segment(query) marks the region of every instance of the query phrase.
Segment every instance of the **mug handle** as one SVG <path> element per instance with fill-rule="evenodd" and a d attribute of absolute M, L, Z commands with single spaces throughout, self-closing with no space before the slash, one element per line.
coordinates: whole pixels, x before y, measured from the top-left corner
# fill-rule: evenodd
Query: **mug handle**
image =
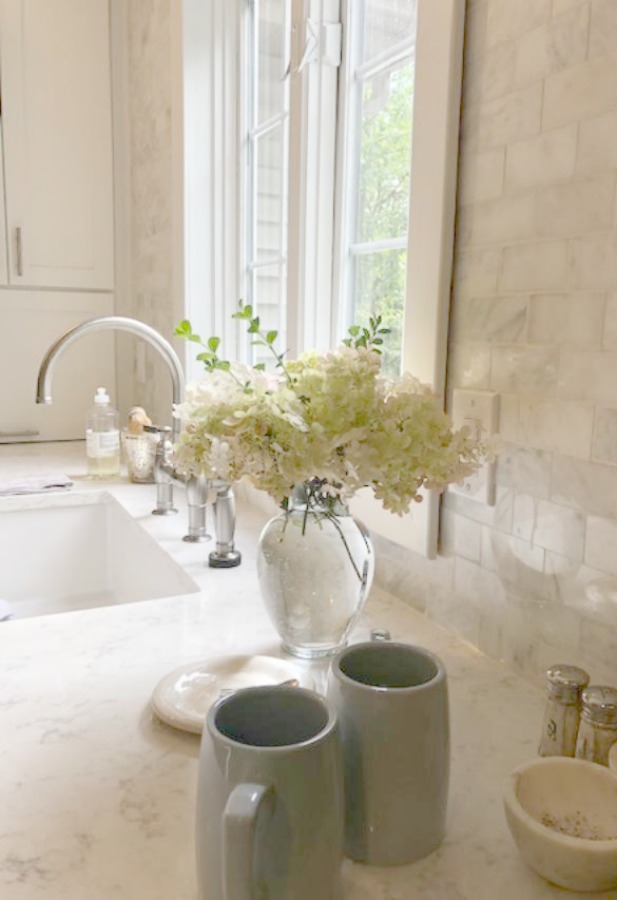
<path fill-rule="evenodd" d="M 223 815 L 222 844 L 222 864 L 224 884 L 224 900 L 250 900 L 254 896 L 253 880 L 254 838 L 259 816 L 272 809 L 274 797 L 274 788 L 252 783 L 243 783 L 236 786 L 230 794 Z"/>

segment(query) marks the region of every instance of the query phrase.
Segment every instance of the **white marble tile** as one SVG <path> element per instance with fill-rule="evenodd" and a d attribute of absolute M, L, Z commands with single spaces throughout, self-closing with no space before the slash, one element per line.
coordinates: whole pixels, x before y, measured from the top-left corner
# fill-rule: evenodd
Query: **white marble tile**
<path fill-rule="evenodd" d="M 521 243 L 505 246 L 503 250 L 502 261 L 498 282 L 499 292 L 524 292 L 558 290 L 565 287 L 566 281 L 568 251 L 566 241 L 547 241 Z"/>
<path fill-rule="evenodd" d="M 555 453 L 551 481 L 551 499 L 597 515 L 617 517 L 617 467 L 573 458 Z"/>
<path fill-rule="evenodd" d="M 458 302 L 453 306 L 451 322 L 451 338 L 456 341 L 475 341 L 515 342 L 523 339 L 526 333 L 527 311 L 528 301 L 526 297 L 500 297 L 474 298 Z"/>
<path fill-rule="evenodd" d="M 589 22 L 589 9 L 587 5 L 577 6 L 544 24 L 525 33 L 516 41 L 516 57 L 514 83 L 519 85 L 532 80 L 544 78 L 548 75 L 581 62 L 585 59 Z"/>
<path fill-rule="evenodd" d="M 587 519 L 587 530 L 584 561 L 586 565 L 612 575 L 617 575 L 617 554 L 614 550 L 617 546 L 617 524 L 615 520 L 589 515 Z"/>
<path fill-rule="evenodd" d="M 506 393 L 502 392 L 500 396 L 500 405 L 499 434 L 501 439 L 508 442 L 516 442 L 518 439 L 519 423 L 519 409 L 520 397 L 515 393 Z"/>
<path fill-rule="evenodd" d="M 541 127 L 542 105 L 542 83 L 534 83 L 492 100 L 481 102 L 478 138 L 478 149 L 485 150 L 509 144 L 513 141 L 530 137 L 539 133 Z"/>
<path fill-rule="evenodd" d="M 473 248 L 468 250 L 457 252 L 455 256 L 454 267 L 455 300 L 495 294 L 496 290 L 501 256 L 499 249 L 489 248 Z"/>
<path fill-rule="evenodd" d="M 612 55 L 591 60 L 579 65 L 547 77 L 544 82 L 542 125 L 543 130 L 550 130 L 566 124 L 590 118 L 615 109 L 617 105 L 617 80 L 614 75 L 617 56 L 614 50 Z"/>
<path fill-rule="evenodd" d="M 516 135 L 513 142 L 506 147 L 504 190 L 508 192 L 516 192 L 542 186 L 555 184 L 571 178 L 575 170 L 577 146 L 577 128 L 573 124 L 566 127 L 539 134 L 524 140 L 522 135 Z"/>
<path fill-rule="evenodd" d="M 440 517 L 440 552 L 447 556 L 459 556 L 478 563 L 480 559 L 482 536 L 482 526 L 475 521 L 464 517 L 447 508 L 443 508 Z"/>
<path fill-rule="evenodd" d="M 617 280 L 617 232 L 611 231 L 607 233 L 593 233 L 571 239 L 568 269 L 568 281 L 571 288 L 586 290 L 613 290 Z"/>
<path fill-rule="evenodd" d="M 475 206 L 473 212 L 472 239 L 475 244 L 497 244 L 532 238 L 535 232 L 535 222 L 536 218 L 534 196 L 530 193 L 514 196 L 503 196 Z"/>
<path fill-rule="evenodd" d="M 567 344 L 599 348 L 605 328 L 604 322 L 606 295 L 601 292 L 592 292 L 581 291 L 570 293 L 533 294 L 529 303 L 529 339 L 531 343 L 552 344 Z"/>
<path fill-rule="evenodd" d="M 547 237 L 565 235 L 576 235 L 611 228 L 613 223 L 613 214 L 616 177 L 613 173 L 593 178 L 550 187 L 537 191 L 536 198 L 535 223 L 538 235 Z"/>
<path fill-rule="evenodd" d="M 594 351 L 575 348 L 562 348 L 559 377 L 559 395 L 566 400 L 582 401 L 610 407 L 615 401 L 615 386 L 617 375 L 617 351 Z"/>
<path fill-rule="evenodd" d="M 485 389 L 489 388 L 491 355 L 490 345 L 476 342 L 459 343 L 454 342 L 449 345 L 448 364 L 448 384 L 452 387 Z"/>
<path fill-rule="evenodd" d="M 551 14 L 551 0 L 520 0 L 513 6 L 509 0 L 491 0 L 488 8 L 487 21 L 487 35 L 488 43 L 493 43 L 515 37 L 548 20 Z"/>
<path fill-rule="evenodd" d="M 594 424 L 594 406 L 540 399 L 521 397 L 519 405 L 519 415 L 518 440 L 523 444 L 559 451 L 564 454 L 587 459 L 591 457 L 592 436 Z"/>
<path fill-rule="evenodd" d="M 592 174 L 614 170 L 617 165 L 617 111 L 612 110 L 600 116 L 580 121 L 576 165 L 576 173 L 581 175 Z"/>
<path fill-rule="evenodd" d="M 591 0 L 591 16 L 588 51 L 589 59 L 596 57 L 613 54 L 617 45 L 617 7 L 613 0 Z"/>
<path fill-rule="evenodd" d="M 592 616 L 583 617 L 581 624 L 580 650 L 581 656 L 585 661 L 586 668 L 596 684 L 603 684 L 613 686 L 617 685 L 617 630 L 613 627 L 608 629 L 605 621 L 599 621 Z M 615 602 L 614 598 L 610 602 Z"/>
<path fill-rule="evenodd" d="M 513 489 L 517 492 L 529 493 L 538 498 L 548 498 L 550 489 L 552 461 L 552 454 L 546 451 L 507 443 L 497 459 L 496 473 L 497 483 L 503 487 Z"/>
<path fill-rule="evenodd" d="M 462 204 L 479 203 L 501 196 L 503 190 L 505 159 L 505 148 L 501 147 L 481 152 L 474 150 L 469 150 L 464 140 L 461 144 L 461 150 L 459 158 L 459 185 L 458 202 Z"/>
<path fill-rule="evenodd" d="M 588 0 L 553 0 L 552 5 L 552 16 L 557 17 L 562 15 L 569 10 L 577 6 L 583 5 L 587 5 Z"/>
<path fill-rule="evenodd" d="M 491 350 L 491 386 L 493 390 L 520 393 L 533 393 L 542 392 L 549 395 L 556 391 L 559 368 L 559 350 L 555 347 L 540 347 L 509 345 L 494 345 Z"/>
<path fill-rule="evenodd" d="M 593 440 L 593 458 L 600 461 L 617 464 L 617 409 L 598 408 L 596 412 L 594 433 Z"/>
<path fill-rule="evenodd" d="M 576 561 L 582 561 L 585 539 L 585 517 L 583 513 L 567 506 L 557 504 L 548 500 L 538 499 L 529 495 L 516 496 L 514 507 L 513 533 L 530 542 L 531 546 L 545 549 Z"/>
<path fill-rule="evenodd" d="M 602 345 L 603 349 L 612 350 L 617 350 L 617 294 L 611 292 L 607 297 L 606 301 L 604 322 L 603 324 Z"/>

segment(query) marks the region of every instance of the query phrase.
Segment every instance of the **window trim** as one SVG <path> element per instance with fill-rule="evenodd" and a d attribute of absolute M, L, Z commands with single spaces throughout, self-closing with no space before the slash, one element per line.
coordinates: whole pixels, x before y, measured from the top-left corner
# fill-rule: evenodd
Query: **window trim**
<path fill-rule="evenodd" d="M 237 358 L 240 348 L 229 319 L 244 285 L 239 261 L 243 250 L 243 221 L 240 200 L 245 173 L 237 137 L 243 134 L 239 69 L 243 45 L 243 3 L 213 0 L 202 19 L 207 63 L 200 68 L 201 90 L 195 85 L 185 94 L 184 143 L 184 266 L 187 315 L 204 334 L 218 333 L 223 339 L 223 353 Z M 417 69 L 414 100 L 413 159 L 411 188 L 412 206 L 408 239 L 408 271 L 406 309 L 403 330 L 403 366 L 444 397 L 447 336 L 453 252 L 465 4 L 458 0 L 418 0 Z M 327 258 L 334 228 L 340 228 L 340 222 L 324 199 L 325 192 L 311 190 L 301 177 L 302 188 L 290 201 L 290 252 L 294 243 L 302 249 L 302 225 L 308 220 L 314 230 L 317 214 L 320 230 L 318 264 L 307 267 L 303 252 L 288 273 L 288 295 L 297 299 L 288 316 L 288 342 L 291 355 L 304 346 L 316 346 L 341 335 L 340 272 Z M 439 495 L 430 491 L 424 503 L 402 518 L 390 514 L 374 501 L 367 488 L 352 503 L 352 511 L 369 522 L 373 531 L 431 558 L 437 554 Z M 319 66 L 309 65 L 295 73 L 306 44 L 306 32 L 295 18 L 292 36 L 292 110 L 306 122 L 311 93 L 325 86 L 318 78 Z M 338 6 L 339 0 L 293 0 L 295 8 L 318 17 Z M 330 297 L 334 285 L 332 315 L 323 316 L 320 308 L 303 299 Z M 194 123 L 199 100 L 204 117 L 204 96 L 209 120 L 199 128 Z M 326 326 L 330 333 L 319 341 L 316 337 L 317 326 Z M 200 5 L 200 0 L 184 0 L 184 11 Z M 337 79 L 337 69 L 328 66 L 327 80 Z M 333 139 L 321 132 L 308 132 L 316 139 Z M 223 180 L 217 165 L 222 159 L 226 161 Z M 321 205 L 317 211 L 308 207 L 319 196 Z M 208 165 L 208 177 L 203 179 L 203 158 Z M 319 160 L 319 142 L 310 148 Z M 195 366 L 189 368 L 191 377 L 198 377 Z M 336 175 L 340 177 L 341 158 L 339 154 Z M 187 18 L 183 38 L 187 42 Z M 196 163 L 201 153 L 200 172 Z M 297 145 L 291 152 L 302 153 Z"/>
<path fill-rule="evenodd" d="M 449 312 L 451 290 L 457 179 L 465 5 L 458 0 L 418 0 L 412 146 L 412 159 L 408 237 L 407 282 L 403 331 L 402 368 L 431 386 L 444 406 Z M 440 494 L 435 491 L 424 492 L 424 501 L 402 518 L 388 512 L 374 500 L 369 489 L 364 489 L 352 500 L 351 511 L 367 521 L 375 532 L 429 558 L 436 558 L 438 548 Z M 335 295 L 341 329 L 342 304 L 340 297 L 342 274 L 339 267 L 336 273 Z M 339 242 L 335 258 L 341 260 L 341 203 L 339 198 L 337 236 Z M 340 185 L 344 162 L 340 158 L 338 173 Z M 345 127 L 346 110 L 342 110 L 341 127 Z M 344 33 L 350 29 L 343 20 Z"/>

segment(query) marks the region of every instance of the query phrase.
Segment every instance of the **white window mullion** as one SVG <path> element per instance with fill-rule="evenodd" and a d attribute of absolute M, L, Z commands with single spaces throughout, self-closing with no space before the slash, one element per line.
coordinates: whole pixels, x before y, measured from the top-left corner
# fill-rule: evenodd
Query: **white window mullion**
<path fill-rule="evenodd" d="M 340 0 L 293 0 L 292 36 L 289 165 L 296 176 L 290 180 L 289 203 L 289 240 L 288 295 L 291 299 L 288 308 L 288 345 L 292 354 L 309 347 L 328 346 L 330 342 L 332 268 L 334 164 L 335 153 L 338 69 L 325 58 L 330 27 L 338 27 L 340 20 Z M 310 41 L 316 44 L 315 58 L 306 52 Z"/>
<path fill-rule="evenodd" d="M 361 45 L 361 27 L 364 15 L 364 0 L 355 0 L 355 3 L 345 2 L 342 9 L 343 39 L 343 66 L 339 88 L 339 109 L 337 123 L 337 138 L 335 212 L 333 278 L 331 318 L 331 327 L 336 338 L 345 335 L 351 322 L 353 298 L 352 267 L 349 252 L 353 224 L 357 216 L 357 192 L 348 189 L 348 185 L 356 183 L 359 176 L 359 147 L 356 136 L 359 132 L 362 80 L 349 78 L 349 74 L 357 69 L 359 62 L 359 49 Z"/>
<path fill-rule="evenodd" d="M 238 84 L 237 54 L 241 13 L 239 6 L 226 0 L 212 0 L 207 5 L 200 0 L 185 0 L 182 6 L 183 85 L 182 89 L 183 129 L 182 139 L 183 259 L 185 290 L 185 313 L 197 331 L 204 336 L 218 333 L 227 343 L 225 354 L 235 356 L 235 331 L 229 322 L 230 306 L 235 308 L 238 289 L 239 228 L 237 216 L 239 208 L 238 161 L 239 157 Z M 187 354 L 187 373 L 189 378 L 199 378 L 203 370 L 192 354 Z"/>

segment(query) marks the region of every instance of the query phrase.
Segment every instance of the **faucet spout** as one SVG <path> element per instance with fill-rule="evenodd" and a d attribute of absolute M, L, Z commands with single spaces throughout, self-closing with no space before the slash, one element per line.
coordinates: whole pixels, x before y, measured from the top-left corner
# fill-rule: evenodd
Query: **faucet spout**
<path fill-rule="evenodd" d="M 152 327 L 136 319 L 118 316 L 102 316 L 82 322 L 67 331 L 50 346 L 41 364 L 38 376 L 36 400 L 38 404 L 52 404 L 51 386 L 55 365 L 59 355 L 69 346 L 85 334 L 105 330 L 125 331 L 143 339 L 156 349 L 166 362 L 172 381 L 173 403 L 178 404 L 183 400 L 184 374 L 181 362 L 171 344 Z M 175 442 L 180 435 L 181 423 L 174 417 L 172 424 L 172 438 Z"/>

